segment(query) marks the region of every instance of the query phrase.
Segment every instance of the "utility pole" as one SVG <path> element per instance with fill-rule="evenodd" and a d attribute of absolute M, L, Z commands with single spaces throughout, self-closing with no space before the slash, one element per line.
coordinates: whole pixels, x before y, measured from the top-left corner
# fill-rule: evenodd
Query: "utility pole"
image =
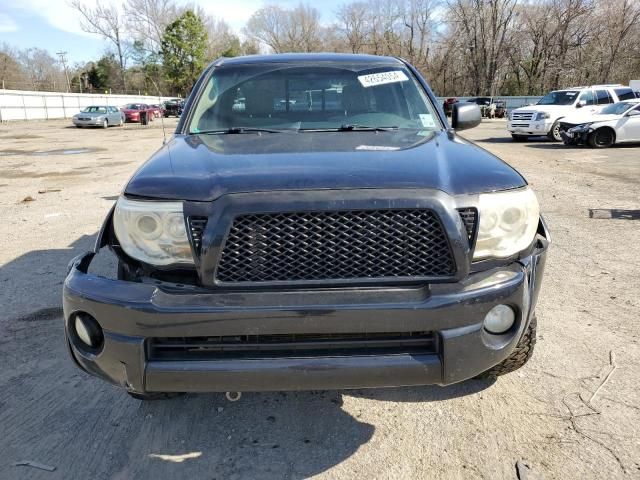
<path fill-rule="evenodd" d="M 60 51 L 62 52 L 56 52 L 56 53 L 60 58 L 60 60 L 63 65 L 64 70 L 66 78 L 67 86 L 67 93 L 71 92 L 70 91 L 70 84 L 67 67 L 66 63 L 66 59 L 65 57 L 68 52 L 64 51 Z"/>

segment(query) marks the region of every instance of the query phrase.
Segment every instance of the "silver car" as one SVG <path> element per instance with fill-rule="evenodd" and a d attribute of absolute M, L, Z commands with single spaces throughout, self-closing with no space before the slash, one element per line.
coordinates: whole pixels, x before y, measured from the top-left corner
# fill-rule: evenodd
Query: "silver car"
<path fill-rule="evenodd" d="M 88 126 L 108 128 L 110 126 L 122 126 L 124 123 L 124 115 L 117 107 L 111 106 L 88 106 L 79 113 L 73 116 L 72 121 L 77 128 Z"/>

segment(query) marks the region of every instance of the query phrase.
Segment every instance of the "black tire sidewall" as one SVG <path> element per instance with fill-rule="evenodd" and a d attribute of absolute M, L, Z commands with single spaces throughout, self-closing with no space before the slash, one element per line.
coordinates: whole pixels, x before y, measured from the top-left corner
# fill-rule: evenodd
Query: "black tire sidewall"
<path fill-rule="evenodd" d="M 551 129 L 548 135 L 549 138 L 554 141 L 563 141 L 563 140 L 560 134 L 559 127 L 559 120 L 556 120 L 553 124 Z M 556 130 L 557 132 L 557 137 L 556 134 Z"/>
<path fill-rule="evenodd" d="M 610 137 L 610 142 L 605 144 L 598 144 L 597 139 L 599 134 L 603 134 L 605 130 L 610 130 L 606 128 L 601 128 L 596 130 L 589 135 L 588 142 L 591 147 L 596 148 L 608 148 L 614 145 L 615 141 L 615 134 L 612 132 L 609 133 Z"/>

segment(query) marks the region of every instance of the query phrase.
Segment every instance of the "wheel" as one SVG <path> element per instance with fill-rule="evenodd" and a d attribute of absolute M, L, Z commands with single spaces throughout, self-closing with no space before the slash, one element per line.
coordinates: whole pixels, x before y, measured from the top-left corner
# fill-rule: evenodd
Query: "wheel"
<path fill-rule="evenodd" d="M 515 349 L 510 356 L 497 365 L 475 377 L 477 378 L 493 378 L 510 373 L 524 366 L 529 360 L 532 357 L 536 341 L 537 318 L 534 314 L 526 331 L 518 343 Z"/>
<path fill-rule="evenodd" d="M 558 141 L 562 141 L 562 137 L 560 134 L 560 127 L 559 120 L 556 120 L 553 125 L 551 129 L 547 135 L 551 140 Z"/>
<path fill-rule="evenodd" d="M 615 142 L 615 134 L 613 130 L 609 128 L 600 128 L 591 133 L 588 138 L 588 142 L 591 147 L 596 148 L 607 148 L 612 146 Z"/>
<path fill-rule="evenodd" d="M 138 400 L 145 401 L 163 400 L 167 399 L 174 398 L 184 395 L 184 393 L 174 392 L 175 393 L 163 392 L 137 393 L 135 392 L 127 392 L 128 395 Z"/>
<path fill-rule="evenodd" d="M 119 122 L 119 125 L 117 125 L 121 127 L 124 126 L 124 119 L 121 118 Z"/>
<path fill-rule="evenodd" d="M 527 140 L 529 136 L 523 135 L 512 134 L 512 139 L 517 142 L 522 142 Z"/>
<path fill-rule="evenodd" d="M 102 124 L 102 128 L 106 129 L 107 127 L 108 129 L 108 123 L 107 119 L 104 119 Z"/>

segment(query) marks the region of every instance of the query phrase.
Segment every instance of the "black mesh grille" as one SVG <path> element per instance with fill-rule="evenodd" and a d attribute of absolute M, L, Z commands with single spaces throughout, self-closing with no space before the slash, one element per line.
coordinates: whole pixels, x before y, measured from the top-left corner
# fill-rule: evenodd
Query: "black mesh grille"
<path fill-rule="evenodd" d="M 207 217 L 200 217 L 197 216 L 193 217 L 189 217 L 189 227 L 192 240 L 196 253 L 200 254 L 201 249 L 202 245 L 202 237 L 207 224 Z"/>
<path fill-rule="evenodd" d="M 236 217 L 226 239 L 217 272 L 217 280 L 221 282 L 256 282 L 330 280 L 401 277 L 428 277 L 453 275 L 455 268 L 454 260 L 442 224 L 434 212 L 423 209 L 406 209 L 408 210 L 334 211 L 251 214 Z"/>
<path fill-rule="evenodd" d="M 472 240 L 475 232 L 477 217 L 477 210 L 474 208 L 465 208 L 458 210 L 461 218 L 464 224 L 470 241 Z"/>

